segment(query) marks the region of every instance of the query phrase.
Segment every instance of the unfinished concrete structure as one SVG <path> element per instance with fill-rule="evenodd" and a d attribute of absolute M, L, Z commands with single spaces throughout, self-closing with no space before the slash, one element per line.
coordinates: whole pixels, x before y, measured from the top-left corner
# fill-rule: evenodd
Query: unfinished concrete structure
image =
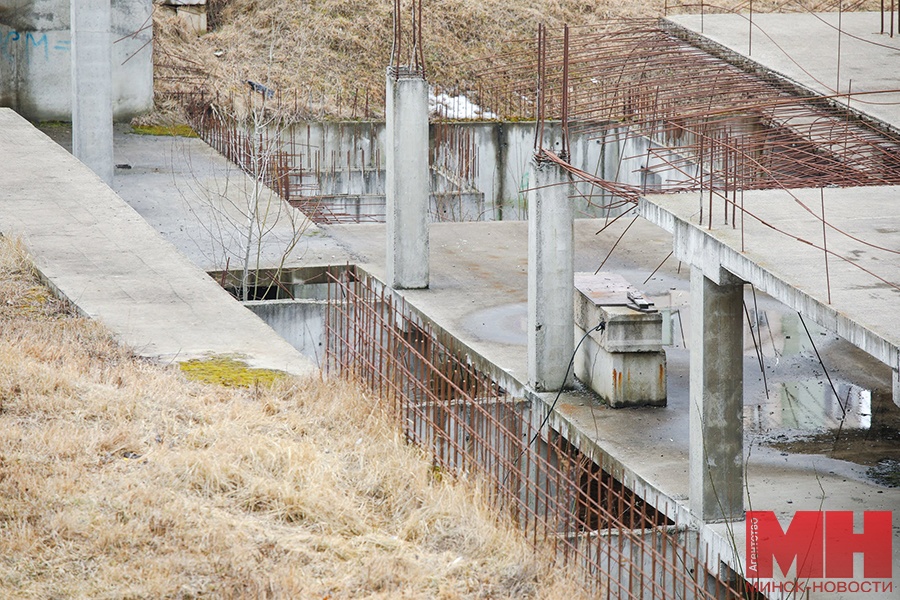
<path fill-rule="evenodd" d="M 773 508 L 781 517 L 798 510 L 897 510 L 898 494 L 872 480 L 864 469 L 841 460 L 810 456 L 757 443 L 743 423 L 761 412 L 747 397 L 760 398 L 765 385 L 744 374 L 748 362 L 741 319 L 745 282 L 826 325 L 895 367 L 896 331 L 890 311 L 898 277 L 893 262 L 878 253 L 897 248 L 897 211 L 885 211 L 896 189 L 891 168 L 880 173 L 865 166 L 842 173 L 835 161 L 825 161 L 818 184 L 838 175 L 845 184 L 862 174 L 886 178 L 884 187 L 758 190 L 735 194 L 734 178 L 752 178 L 740 170 L 720 169 L 735 158 L 726 142 L 709 145 L 713 135 L 695 137 L 676 152 L 657 142 L 644 148 L 658 163 L 643 161 L 645 183 L 663 170 L 682 170 L 684 193 L 655 196 L 643 187 L 596 179 L 595 185 L 634 202 L 642 215 L 671 232 L 672 237 L 643 221 L 575 221 L 571 249 L 554 267 L 573 262 L 578 271 L 596 268 L 598 252 L 618 243 L 615 237 L 629 230 L 641 241 L 621 244 L 606 268 L 648 277 L 648 293 L 657 299 L 691 298 L 687 343 L 668 348 L 669 401 L 667 407 L 614 411 L 579 393 L 545 394 L 536 389 L 529 365 L 527 303 L 530 239 L 524 223 L 433 224 L 429 229 L 432 242 L 432 289 L 411 289 L 394 296 L 379 281 L 388 281 L 387 231 L 380 224 L 333 227 L 326 231 L 346 248 L 316 260 L 324 265 L 353 260 L 361 271 L 334 284 L 334 289 L 359 295 L 358 303 L 330 302 L 336 315 L 388 314 L 388 303 L 399 307 L 382 330 L 396 344 L 386 348 L 366 327 L 342 330 L 331 321 L 332 338 L 351 332 L 369 341 L 340 357 L 348 367 L 366 364 L 372 382 L 390 386 L 398 381 L 384 379 L 402 372 L 403 406 L 417 415 L 408 436 L 435 451 L 437 464 L 465 472 L 479 462 L 507 496 L 530 522 L 541 511 L 574 526 L 557 530 L 555 520 L 543 529 L 566 557 L 602 575 L 610 595 L 641 597 L 651 589 L 666 597 L 690 586 L 690 597 L 733 596 L 723 585 L 706 591 L 698 567 L 727 580 L 742 572 L 744 539 L 741 517 L 748 496 L 756 508 Z M 698 535 L 674 546 L 695 549 L 664 563 L 699 559 L 668 578 L 641 562 L 635 548 L 656 546 L 668 530 Z M 649 110 L 658 92 L 652 87 L 617 96 L 630 102 L 635 139 L 642 134 L 638 109 Z M 650 516 L 649 523 L 610 517 L 599 490 Z M 817 235 L 827 236 L 830 252 L 858 259 L 822 278 L 826 252 Z M 769 140 L 785 134 L 783 151 L 796 147 L 798 119 L 791 127 L 775 128 Z M 672 247 L 690 270 L 690 282 L 672 264 L 657 266 Z M 823 194 L 829 217 L 822 220 L 808 210 Z M 833 119 L 826 124 L 850 142 L 859 139 L 851 128 L 836 128 Z M 791 222 L 800 226 L 787 246 L 779 229 Z M 872 145 L 861 144 L 845 159 L 862 159 Z M 675 131 L 686 126 L 673 112 L 666 121 Z M 874 265 L 882 280 L 871 280 L 860 268 Z M 866 242 L 855 247 L 844 234 L 838 243 L 838 229 Z M 781 101 L 762 106 L 765 112 L 785 108 Z M 567 316 L 557 330 L 573 332 Z M 450 406 L 439 424 L 437 406 Z M 515 424 L 483 432 L 491 423 Z M 570 356 L 550 356 L 556 366 Z M 565 168 L 548 155 L 552 169 Z M 661 176 L 655 189 L 673 180 Z M 614 565 L 632 566 L 627 575 Z M 466 422 L 467 411 L 480 415 Z M 789 427 L 773 427 L 779 436 Z M 895 142 L 878 138 L 889 149 Z"/>
<path fill-rule="evenodd" d="M 0 106 L 10 107 L 32 121 L 69 121 L 72 115 L 71 72 L 72 42 L 70 31 L 70 2 L 63 0 L 0 0 Z M 151 0 L 112 0 L 106 3 L 111 7 L 112 110 L 116 120 L 126 120 L 153 109 Z"/>

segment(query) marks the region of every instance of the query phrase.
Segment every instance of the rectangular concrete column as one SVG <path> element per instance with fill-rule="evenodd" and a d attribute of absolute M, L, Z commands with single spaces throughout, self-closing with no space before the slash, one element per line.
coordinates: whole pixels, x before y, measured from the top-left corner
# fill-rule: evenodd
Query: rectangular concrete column
<path fill-rule="evenodd" d="M 111 73 L 112 50 L 110 29 L 111 19 L 110 0 L 71 0 L 71 50 L 73 155 L 89 167 L 107 184 L 112 184 L 114 171 L 113 156 L 112 78 Z"/>
<path fill-rule="evenodd" d="M 742 309 L 743 283 L 723 274 L 728 281 L 719 285 L 707 278 L 701 269 L 692 266 L 691 283 L 690 410 L 690 508 L 696 516 L 706 522 L 743 518 L 743 334 Z"/>
<path fill-rule="evenodd" d="M 399 77 L 389 68 L 386 85 L 386 165 L 387 283 L 395 289 L 428 288 L 429 278 L 428 204 L 430 191 L 428 109 L 428 85 L 420 74 L 400 72 Z"/>
<path fill-rule="evenodd" d="M 900 370 L 896 369 L 892 369 L 892 392 L 893 402 L 898 406 L 900 406 Z"/>
<path fill-rule="evenodd" d="M 555 391 L 572 382 L 574 375 L 571 370 L 567 381 L 565 375 L 574 350 L 574 225 L 570 178 L 557 165 L 550 163 L 532 163 L 533 176 L 528 196 L 528 382 L 536 391 Z"/>

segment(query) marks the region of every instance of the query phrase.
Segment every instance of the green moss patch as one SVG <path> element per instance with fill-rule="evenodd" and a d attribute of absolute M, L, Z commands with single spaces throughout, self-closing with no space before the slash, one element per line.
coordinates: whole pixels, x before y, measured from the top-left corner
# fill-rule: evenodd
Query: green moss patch
<path fill-rule="evenodd" d="M 194 138 L 199 137 L 197 133 L 189 126 L 185 124 L 179 124 L 175 125 L 139 125 L 132 128 L 134 133 L 142 135 L 167 136 L 172 136 Z"/>
<path fill-rule="evenodd" d="M 180 368 L 188 379 L 210 384 L 216 384 L 231 387 L 249 387 L 257 385 L 268 386 L 287 375 L 280 371 L 247 367 L 242 361 L 229 357 L 214 357 L 206 359 L 194 359 L 180 363 Z"/>

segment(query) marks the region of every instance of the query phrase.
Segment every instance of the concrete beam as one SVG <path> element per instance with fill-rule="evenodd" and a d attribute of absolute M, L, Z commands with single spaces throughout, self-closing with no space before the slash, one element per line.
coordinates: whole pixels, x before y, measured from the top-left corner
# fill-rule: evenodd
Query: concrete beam
<path fill-rule="evenodd" d="M 90 168 L 108 185 L 112 185 L 114 172 L 113 155 L 112 76 L 112 48 L 110 30 L 111 17 L 110 0 L 72 0 L 71 5 L 71 53 L 72 89 L 73 155 Z"/>
<path fill-rule="evenodd" d="M 427 288 L 429 284 L 428 206 L 430 189 L 429 159 L 428 90 L 427 81 L 420 75 L 400 72 L 399 77 L 389 68 L 386 79 L 386 204 L 387 250 L 386 271 L 388 284 L 395 289 L 414 289 Z"/>
<path fill-rule="evenodd" d="M 743 329 L 742 318 L 743 282 L 736 279 L 716 283 L 705 276 L 701 268 L 691 267 L 690 417 L 690 447 L 689 470 L 691 511 L 704 522 L 743 518 Z"/>
<path fill-rule="evenodd" d="M 532 162 L 533 177 L 528 196 L 528 382 L 536 391 L 554 391 L 571 384 L 573 373 L 566 379 L 566 372 L 574 350 L 574 230 L 573 207 L 569 197 L 572 185 L 570 177 L 555 164 Z"/>
<path fill-rule="evenodd" d="M 708 278 L 717 281 L 719 270 L 731 273 L 843 338 L 893 368 L 900 364 L 900 348 L 888 328 L 876 329 L 860 322 L 860 311 L 852 304 L 830 304 L 821 297 L 814 294 L 793 276 L 787 277 L 779 262 L 790 253 L 775 240 L 768 238 L 762 243 L 757 243 L 754 254 L 740 251 L 739 242 L 716 239 L 730 230 L 723 227 L 708 232 L 692 222 L 686 211 L 673 209 L 669 202 L 678 201 L 680 197 L 640 198 L 638 205 L 639 214 L 650 222 L 672 233 L 675 256 L 684 262 L 701 267 Z M 860 196 L 847 196 L 848 206 L 858 207 L 864 199 Z M 760 237 L 767 232 L 757 230 L 753 233 Z M 869 191 L 869 198 L 882 198 Z M 862 208 L 858 208 L 861 215 L 866 211 Z M 769 191 L 756 194 L 776 193 Z"/>

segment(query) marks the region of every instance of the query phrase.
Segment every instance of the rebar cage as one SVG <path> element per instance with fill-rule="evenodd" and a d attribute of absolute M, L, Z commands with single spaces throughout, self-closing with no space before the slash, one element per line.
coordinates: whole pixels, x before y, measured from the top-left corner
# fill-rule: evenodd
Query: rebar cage
<path fill-rule="evenodd" d="M 481 487 L 492 506 L 521 529 L 536 551 L 570 571 L 593 595 L 606 598 L 744 598 L 754 596 L 747 583 L 709 551 L 697 531 L 680 525 L 667 515 L 670 507 L 653 507 L 614 477 L 610 459 L 593 451 L 590 457 L 545 423 L 545 408 L 515 396 L 478 364 L 481 360 L 450 335 L 431 323 L 397 293 L 360 269 L 348 268 L 339 274 L 329 274 L 328 306 L 326 316 L 326 368 L 330 374 L 358 379 L 393 409 L 407 441 L 416 444 L 431 455 L 435 474 L 446 474 Z"/>

